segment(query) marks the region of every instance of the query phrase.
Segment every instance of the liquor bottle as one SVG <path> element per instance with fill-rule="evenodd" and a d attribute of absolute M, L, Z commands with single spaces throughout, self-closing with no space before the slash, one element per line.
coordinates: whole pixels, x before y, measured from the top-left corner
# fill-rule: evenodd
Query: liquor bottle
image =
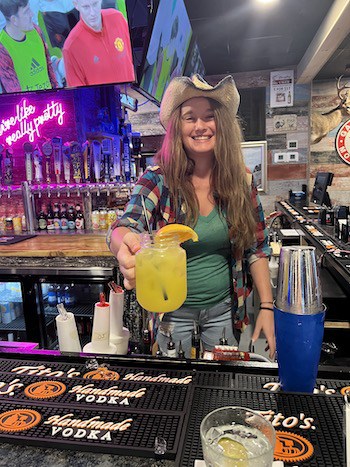
<path fill-rule="evenodd" d="M 219 340 L 219 345 L 225 346 L 228 345 L 228 341 L 225 335 L 225 326 L 223 329 L 221 338 Z"/>
<path fill-rule="evenodd" d="M 55 307 L 57 304 L 57 297 L 55 288 L 53 284 L 50 284 L 49 286 L 47 299 L 48 301 L 48 305 L 52 307 Z"/>
<path fill-rule="evenodd" d="M 43 209 L 41 209 L 41 210 L 38 217 L 38 226 L 39 230 L 46 230 L 47 228 L 47 218 L 45 213 Z"/>
<path fill-rule="evenodd" d="M 75 302 L 75 298 L 73 290 L 73 286 L 66 285 L 64 288 L 64 294 L 63 292 L 64 298 L 64 303 L 65 305 L 70 307 L 74 306 Z"/>
<path fill-rule="evenodd" d="M 170 340 L 167 345 L 167 356 L 172 358 L 176 357 L 176 350 L 175 343 L 173 341 L 171 333 L 170 335 Z"/>
<path fill-rule="evenodd" d="M 61 214 L 60 225 L 62 230 L 68 230 L 68 226 L 67 211 L 67 206 L 64 202 L 62 205 Z"/>
<path fill-rule="evenodd" d="M 200 338 L 198 330 L 198 327 L 195 322 L 193 323 L 194 327 L 192 333 L 192 339 L 191 354 L 191 358 L 194 359 L 199 359 L 200 355 Z"/>
<path fill-rule="evenodd" d="M 54 228 L 55 230 L 59 230 L 61 227 L 61 220 L 59 204 L 57 203 L 55 203 L 54 206 Z"/>
<path fill-rule="evenodd" d="M 182 346 L 182 342 L 180 339 L 179 343 L 178 352 L 178 358 L 181 359 L 185 359 L 185 353 Z"/>
<path fill-rule="evenodd" d="M 68 224 L 68 229 L 72 230 L 76 228 L 75 219 L 75 214 L 73 206 L 70 206 L 68 212 L 67 216 Z"/>
<path fill-rule="evenodd" d="M 57 284 L 55 291 L 56 293 L 57 300 L 57 304 L 65 302 L 64 301 L 64 294 L 62 290 L 62 288 L 60 284 Z"/>
<path fill-rule="evenodd" d="M 150 333 L 148 329 L 144 329 L 143 331 L 143 335 L 142 339 L 143 343 L 143 353 L 146 355 L 150 355 L 151 353 L 151 344 Z"/>
<path fill-rule="evenodd" d="M 76 211 L 75 226 L 77 230 L 81 230 L 84 229 L 85 222 L 83 213 L 82 213 L 80 203 L 76 204 Z"/>
<path fill-rule="evenodd" d="M 52 231 L 55 229 L 54 220 L 54 215 L 51 204 L 48 205 L 47 220 L 47 229 L 48 231 Z"/>
<path fill-rule="evenodd" d="M 128 115 L 126 111 L 125 112 L 125 117 L 123 131 L 123 163 L 124 175 L 125 181 L 130 181 L 131 179 L 131 151 L 130 144 L 131 146 L 131 141 L 129 137 L 129 134 L 131 134 L 131 124 L 128 119 Z"/>

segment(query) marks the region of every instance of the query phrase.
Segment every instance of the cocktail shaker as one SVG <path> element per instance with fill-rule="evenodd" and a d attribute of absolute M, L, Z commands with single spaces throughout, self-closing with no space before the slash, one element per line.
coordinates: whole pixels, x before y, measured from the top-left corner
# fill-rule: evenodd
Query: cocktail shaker
<path fill-rule="evenodd" d="M 322 302 L 322 293 L 314 247 L 302 246 L 286 246 L 281 248 L 277 285 L 277 290 L 274 311 L 277 357 L 281 386 L 284 391 L 306 392 L 312 393 L 315 386 L 324 330 L 325 308 Z"/>

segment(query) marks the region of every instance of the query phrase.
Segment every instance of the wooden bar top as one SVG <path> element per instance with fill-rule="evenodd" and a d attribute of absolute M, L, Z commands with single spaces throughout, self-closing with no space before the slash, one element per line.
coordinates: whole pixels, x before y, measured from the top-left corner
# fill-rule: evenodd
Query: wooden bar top
<path fill-rule="evenodd" d="M 112 256 L 106 244 L 106 234 L 96 234 L 83 233 L 79 234 L 47 234 L 41 235 L 10 245 L 0 245 L 0 256 L 5 257 L 94 257 L 98 256 L 103 257 Z"/>

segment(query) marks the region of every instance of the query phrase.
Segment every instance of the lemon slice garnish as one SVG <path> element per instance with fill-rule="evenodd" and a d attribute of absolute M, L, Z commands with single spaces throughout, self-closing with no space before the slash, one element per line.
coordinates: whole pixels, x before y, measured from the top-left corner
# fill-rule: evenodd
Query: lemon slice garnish
<path fill-rule="evenodd" d="M 244 445 L 237 441 L 227 437 L 222 437 L 218 442 L 218 444 L 223 450 L 224 455 L 228 457 L 243 461 L 248 460 L 248 456 L 247 451 Z M 247 464 L 246 463 L 242 463 L 242 467 Z"/>
<path fill-rule="evenodd" d="M 156 233 L 156 237 L 162 238 L 163 237 L 176 236 L 180 244 L 188 240 L 193 240 L 191 241 L 198 242 L 198 236 L 196 232 L 190 227 L 185 225 L 179 224 L 173 223 L 175 224 L 168 224 L 163 227 Z"/>

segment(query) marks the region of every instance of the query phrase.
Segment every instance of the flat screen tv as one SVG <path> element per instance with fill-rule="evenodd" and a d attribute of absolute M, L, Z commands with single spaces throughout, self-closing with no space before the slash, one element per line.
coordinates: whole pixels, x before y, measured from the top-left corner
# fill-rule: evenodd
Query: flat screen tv
<path fill-rule="evenodd" d="M 125 0 L 96 0 L 92 1 L 76 0 L 73 5 L 73 0 L 47 1 L 29 0 L 28 4 L 13 15 L 10 10 L 0 12 L 0 93 L 13 93 L 61 88 L 73 88 L 81 86 L 128 83 L 135 81 L 135 72 Z M 22 22 L 17 21 L 21 13 Z"/>
<path fill-rule="evenodd" d="M 172 78 L 183 74 L 187 55 L 192 35 L 192 29 L 185 5 L 183 0 L 160 0 L 154 16 L 154 21 L 150 31 L 148 46 L 146 46 L 144 59 L 139 82 L 140 88 L 144 91 L 156 101 L 160 102 L 167 86 Z"/>
<path fill-rule="evenodd" d="M 331 202 L 329 195 L 326 188 L 332 184 L 333 176 L 334 174 L 330 172 L 317 172 L 316 176 L 313 189 L 311 198 L 313 202 L 321 206 L 324 205 L 328 207 L 332 207 Z"/>
<path fill-rule="evenodd" d="M 200 50 L 198 44 L 196 40 L 194 40 L 189 50 L 187 57 L 184 73 L 182 73 L 186 76 L 190 76 L 194 74 L 198 74 L 204 77 L 205 75 L 205 68 L 200 54 Z"/>

